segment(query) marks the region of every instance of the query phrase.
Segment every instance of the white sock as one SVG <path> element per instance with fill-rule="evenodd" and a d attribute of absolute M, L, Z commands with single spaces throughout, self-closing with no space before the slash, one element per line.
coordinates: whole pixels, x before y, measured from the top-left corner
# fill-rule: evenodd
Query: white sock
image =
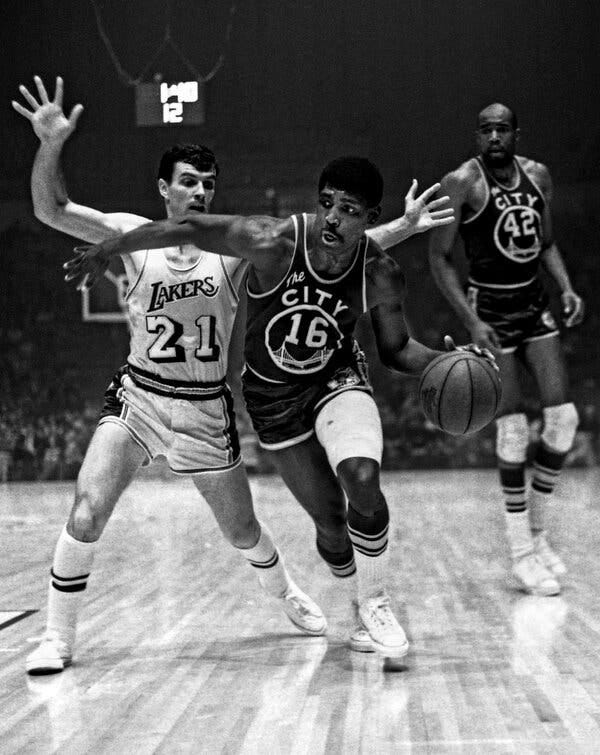
<path fill-rule="evenodd" d="M 65 526 L 60 535 L 55 550 L 50 579 L 48 599 L 47 634 L 56 636 L 72 648 L 75 640 L 77 616 L 78 610 L 81 604 L 93 561 L 97 542 L 88 543 L 76 540 L 67 531 Z"/>
<path fill-rule="evenodd" d="M 506 528 L 508 542 L 512 559 L 517 560 L 534 551 L 528 510 L 520 512 L 505 512 Z"/>
<path fill-rule="evenodd" d="M 542 493 L 532 489 L 530 493 L 528 505 L 531 529 L 534 535 L 539 534 L 546 529 L 545 522 L 546 522 L 547 508 L 550 504 L 551 498 L 551 494 Z"/>
<path fill-rule="evenodd" d="M 389 561 L 389 545 L 388 541 L 389 525 L 389 512 L 387 504 L 372 516 L 366 517 L 354 509 L 349 501 L 347 526 L 349 536 L 354 548 L 354 554 L 358 587 L 358 599 L 360 604 L 368 598 L 384 595 Z"/>
<path fill-rule="evenodd" d="M 239 551 L 257 571 L 259 582 L 265 591 L 276 597 L 281 597 L 290 585 L 291 579 L 287 571 L 281 554 L 274 544 L 271 534 L 267 527 L 259 522 L 261 533 L 258 541 L 254 547 L 245 549 L 239 548 Z"/>
<path fill-rule="evenodd" d="M 357 570 L 357 575 L 358 599 L 360 603 L 370 598 L 385 594 L 385 584 L 388 570 L 389 556 L 389 550 L 387 547 L 384 552 L 377 556 L 365 556 L 357 550 L 355 552 L 355 558 Z"/>

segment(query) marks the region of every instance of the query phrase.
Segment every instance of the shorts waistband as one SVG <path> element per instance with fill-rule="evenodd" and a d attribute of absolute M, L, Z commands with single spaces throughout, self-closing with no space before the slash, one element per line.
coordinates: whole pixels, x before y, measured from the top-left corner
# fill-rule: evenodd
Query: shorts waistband
<path fill-rule="evenodd" d="M 536 282 L 538 279 L 534 277 L 527 281 L 514 284 L 496 284 L 480 282 L 469 276 L 468 280 L 468 284 L 479 288 L 484 288 L 492 290 L 505 291 L 517 290 L 525 288 Z"/>
<path fill-rule="evenodd" d="M 219 398 L 229 391 L 224 377 L 218 381 L 198 382 L 179 381 L 166 379 L 129 364 L 127 373 L 138 387 L 161 396 L 191 401 L 208 400 Z"/>

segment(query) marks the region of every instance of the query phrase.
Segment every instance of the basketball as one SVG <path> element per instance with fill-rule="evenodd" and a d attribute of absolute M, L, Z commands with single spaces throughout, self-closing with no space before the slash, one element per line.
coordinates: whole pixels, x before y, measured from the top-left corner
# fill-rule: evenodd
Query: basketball
<path fill-rule="evenodd" d="M 418 392 L 419 398 L 424 414 L 436 427 L 452 435 L 466 435 L 479 431 L 493 420 L 497 411 L 501 395 L 501 387 L 498 373 L 487 360 L 471 352 L 454 350 L 434 358 L 423 372 L 420 379 Z"/>

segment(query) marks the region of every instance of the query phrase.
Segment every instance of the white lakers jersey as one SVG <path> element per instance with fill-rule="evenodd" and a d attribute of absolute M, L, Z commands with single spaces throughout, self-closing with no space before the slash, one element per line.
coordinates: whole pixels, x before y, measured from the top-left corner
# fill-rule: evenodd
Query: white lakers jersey
<path fill-rule="evenodd" d="M 224 257 L 210 252 L 202 252 L 197 263 L 182 270 L 169 263 L 162 250 L 136 252 L 122 256 L 130 283 L 126 297 L 130 327 L 130 351 L 128 362 L 135 370 L 148 377 L 184 389 L 195 386 L 199 389 L 223 381 L 227 367 L 228 348 L 238 303 L 238 287 L 247 265 L 243 260 Z"/>

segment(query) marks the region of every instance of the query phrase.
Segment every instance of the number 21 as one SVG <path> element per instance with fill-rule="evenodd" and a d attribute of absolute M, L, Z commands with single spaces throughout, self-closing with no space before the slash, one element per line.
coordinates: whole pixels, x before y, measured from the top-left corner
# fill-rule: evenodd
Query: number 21
<path fill-rule="evenodd" d="M 172 362 L 182 362 L 186 360 L 185 348 L 178 342 L 183 334 L 183 326 L 178 322 L 165 315 L 148 316 L 146 318 L 147 332 L 159 334 L 148 350 L 148 357 L 158 363 Z M 194 352 L 195 358 L 201 361 L 216 361 L 220 355 L 220 347 L 216 342 L 216 318 L 211 315 L 202 315 L 197 318 L 195 323 L 199 328 L 198 345 Z"/>

